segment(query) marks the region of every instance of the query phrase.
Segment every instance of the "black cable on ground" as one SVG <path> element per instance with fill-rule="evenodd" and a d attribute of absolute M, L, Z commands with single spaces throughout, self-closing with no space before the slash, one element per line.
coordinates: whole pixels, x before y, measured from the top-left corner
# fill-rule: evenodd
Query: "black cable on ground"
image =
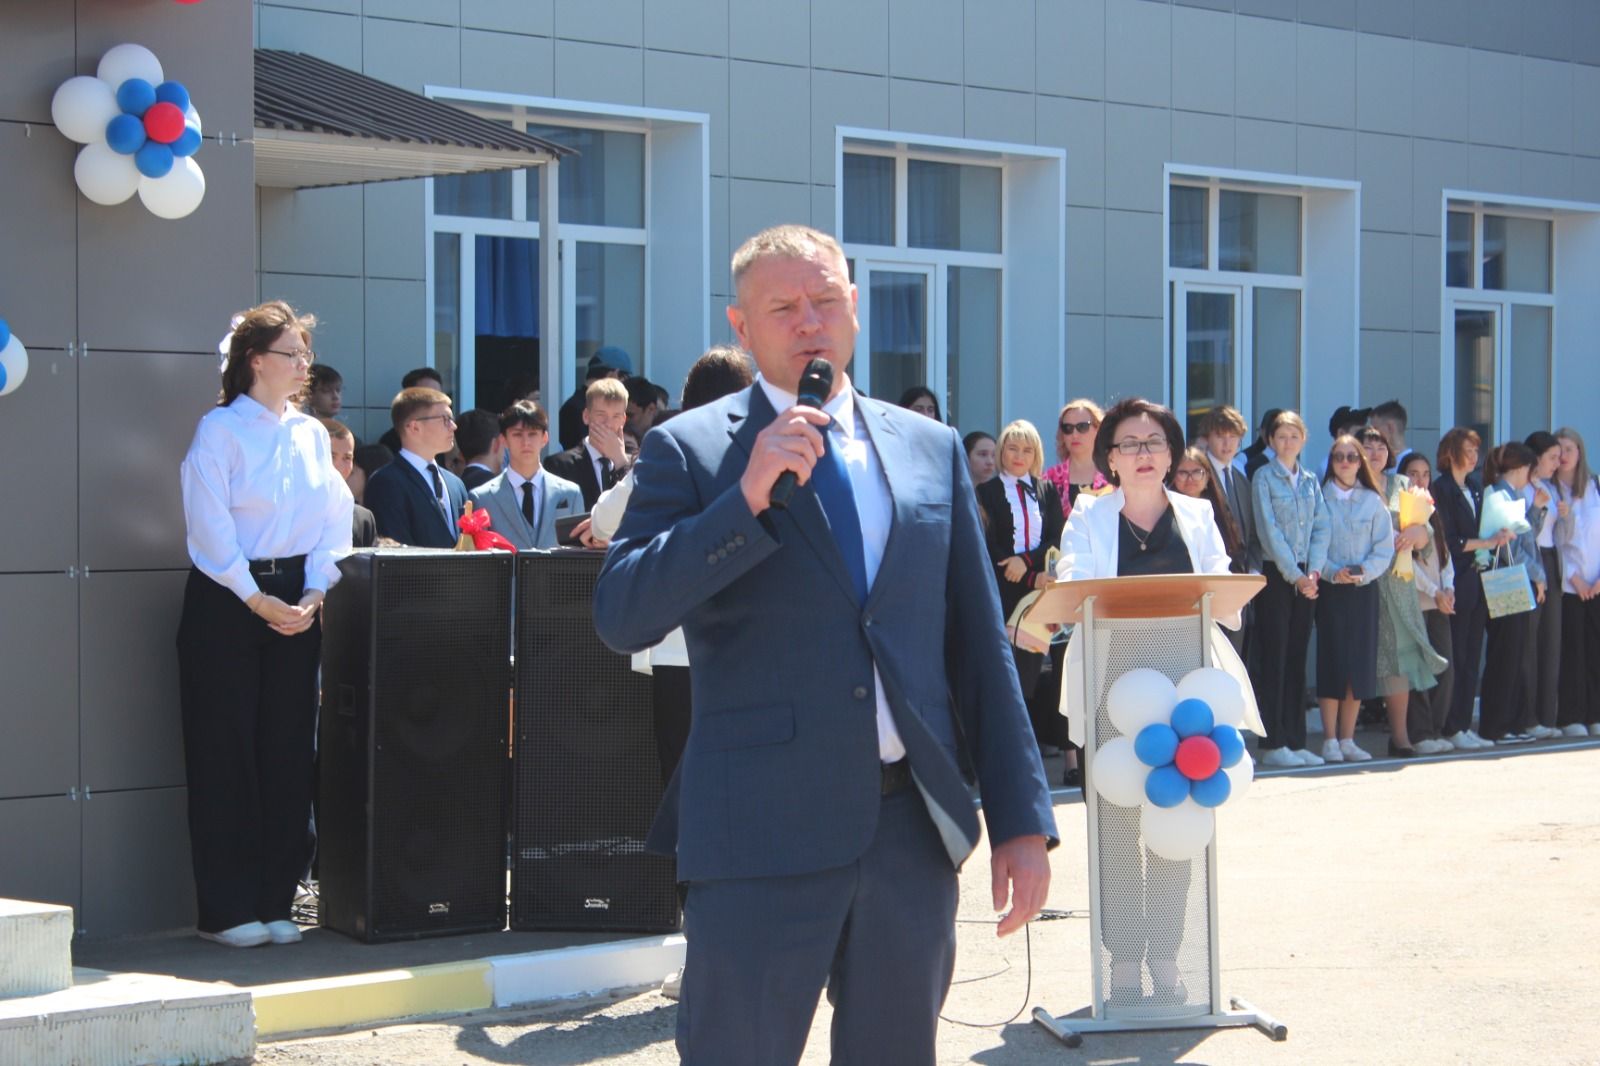
<path fill-rule="evenodd" d="M 939 1016 L 942 1021 L 969 1028 L 987 1029 L 1000 1028 L 1012 1023 L 1024 1013 L 1031 998 L 1032 967 L 1031 950 L 1031 926 L 1036 922 L 1087 917 L 1087 911 L 1069 910 L 1045 910 L 1024 926 L 1026 962 L 1026 982 L 1021 1004 L 1012 1015 L 1001 1021 L 989 1023 L 969 1021 L 951 1017 L 941 1012 Z M 1013 968 L 1008 961 L 1002 969 L 982 976 L 952 982 L 952 986 L 982 982 L 1007 973 Z M 970 924 L 996 926 L 999 920 L 958 919 L 956 925 Z"/>

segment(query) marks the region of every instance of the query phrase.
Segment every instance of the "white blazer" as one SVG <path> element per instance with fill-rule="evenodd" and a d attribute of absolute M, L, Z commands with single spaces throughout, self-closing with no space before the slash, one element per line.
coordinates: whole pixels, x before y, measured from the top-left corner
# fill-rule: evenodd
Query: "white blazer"
<path fill-rule="evenodd" d="M 1102 497 L 1079 496 L 1063 532 L 1055 579 L 1061 581 L 1118 577 L 1121 512 L 1125 497 L 1120 489 Z M 1187 547 L 1195 574 L 1229 574 L 1230 561 L 1209 501 L 1184 496 L 1169 489 L 1165 491 L 1174 512 L 1174 526 Z M 1081 745 L 1083 738 L 1083 641 L 1070 641 L 1059 710 L 1068 718 L 1070 739 Z M 1211 661 L 1240 681 L 1246 696 L 1245 729 L 1265 735 L 1247 671 L 1229 641 L 1214 629 L 1209 636 Z M 1241 611 L 1215 621 L 1234 630 L 1242 625 Z"/>

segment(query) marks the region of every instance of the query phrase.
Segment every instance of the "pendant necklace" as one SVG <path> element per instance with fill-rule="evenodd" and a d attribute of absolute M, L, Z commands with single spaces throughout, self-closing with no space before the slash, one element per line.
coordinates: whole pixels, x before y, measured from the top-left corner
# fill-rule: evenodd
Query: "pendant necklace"
<path fill-rule="evenodd" d="M 1123 514 L 1121 516 L 1129 531 L 1138 543 L 1140 551 L 1143 552 L 1148 550 L 1148 541 L 1153 532 L 1141 536 L 1137 527 Z"/>

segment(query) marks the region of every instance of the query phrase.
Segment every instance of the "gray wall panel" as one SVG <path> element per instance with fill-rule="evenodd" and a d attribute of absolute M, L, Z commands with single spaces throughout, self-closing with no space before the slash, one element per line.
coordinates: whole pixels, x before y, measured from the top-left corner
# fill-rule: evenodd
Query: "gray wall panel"
<path fill-rule="evenodd" d="M 889 78 L 821 70 L 812 70 L 810 78 L 810 119 L 811 137 L 809 181 L 831 185 L 835 179 L 837 159 L 835 149 L 837 125 L 881 130 L 889 127 Z"/>
<path fill-rule="evenodd" d="M 0 574 L 0 677 L 5 677 L 6 695 L 0 702 L 0 735 L 7 739 L 0 747 L 0 797 L 63 795 L 78 784 L 79 742 L 78 641 L 78 610 L 75 593 L 76 580 L 64 574 Z"/>
<path fill-rule="evenodd" d="M 1413 0 L 1357 0 L 1357 29 L 1364 33 L 1392 35 L 1409 38 L 1413 29 Z"/>
<path fill-rule="evenodd" d="M 354 70 L 359 70 L 362 62 L 362 22 L 358 15 L 264 5 L 259 8 L 260 14 L 259 47 L 303 52 Z"/>
<path fill-rule="evenodd" d="M 973 139 L 1005 143 L 1032 144 L 1036 137 L 1035 98 L 1034 94 L 978 88 L 966 88 L 964 92 L 965 114 L 965 135 Z"/>
<path fill-rule="evenodd" d="M 260 212 L 260 270 L 269 273 L 315 274 L 360 277 L 363 267 L 362 222 L 362 186 L 344 187 L 298 190 L 263 188 L 257 193 Z"/>
<path fill-rule="evenodd" d="M 553 42 L 550 38 L 516 35 L 468 29 L 461 31 L 462 70 L 465 87 L 470 88 L 546 97 L 554 95 Z"/>
<path fill-rule="evenodd" d="M 1351 127 L 1356 121 L 1355 77 L 1356 73 L 1355 33 L 1316 26 L 1300 25 L 1297 36 L 1297 80 L 1298 118 L 1300 122 L 1326 126 Z"/>
<path fill-rule="evenodd" d="M 1105 0 L 1064 0 L 1064 2 L 1040 5 L 1037 13 L 1038 37 L 1035 48 L 1037 90 L 1042 93 L 1098 99 L 1104 95 L 1106 79 L 1105 32 Z"/>
<path fill-rule="evenodd" d="M 561 38 L 634 46 L 642 45 L 644 0 L 556 0 L 554 8 L 554 33 Z"/>
<path fill-rule="evenodd" d="M 1364 33 L 1356 35 L 1356 123 L 1360 129 L 1393 134 L 1408 134 L 1412 132 L 1412 112 L 1413 44 L 1406 40 Z"/>
<path fill-rule="evenodd" d="M 1237 68 L 1236 77 L 1236 115 L 1292 122 L 1297 116 L 1296 91 L 1296 26 L 1270 19 L 1240 17 L 1235 22 Z"/>
<path fill-rule="evenodd" d="M 554 83 L 556 95 L 567 99 L 638 105 L 643 103 L 643 50 L 638 48 L 558 40 L 554 44 Z"/>
<path fill-rule="evenodd" d="M 0 121 L 10 120 L 49 124 L 51 99 L 58 85 L 80 72 L 92 73 L 92 68 L 79 71 L 73 53 L 75 28 L 73 7 L 69 4 L 31 2 L 27 0 L 5 0 L 0 5 L 0 20 L 4 25 L 4 32 L 0 34 Z"/>
<path fill-rule="evenodd" d="M 1172 98 L 1174 106 L 1188 110 L 1232 115 L 1235 104 L 1235 48 L 1234 17 L 1216 12 L 1176 6 L 1172 10 Z"/>
<path fill-rule="evenodd" d="M 253 274 L 255 205 L 251 146 L 222 146 L 209 142 L 194 158 L 206 175 L 207 191 L 202 204 L 187 218 L 166 221 L 153 215 L 136 199 L 110 208 L 78 199 L 79 267 L 78 306 L 80 338 L 91 346 L 91 354 L 112 350 L 215 352 L 231 313 L 249 306 L 256 288 Z M 172 410 L 163 401 L 144 414 Z"/>
<path fill-rule="evenodd" d="M 81 802 L 64 796 L 0 800 L 0 854 L 7 858 L 0 866 L 0 897 L 55 903 L 74 907 L 77 927 L 82 928 L 80 855 L 81 849 Z"/>
<path fill-rule="evenodd" d="M 811 52 L 813 66 L 886 76 L 889 70 L 890 35 L 889 26 L 889 0 L 812 0 L 810 11 Z"/>
<path fill-rule="evenodd" d="M 644 33 L 646 47 L 714 55 L 726 55 L 728 46 L 729 0 L 650 0 L 644 6 Z M 501 3 L 520 4 L 523 0 L 496 0 Z M 464 2 L 485 2 L 485 0 L 464 0 Z"/>
<path fill-rule="evenodd" d="M 1105 95 L 1108 101 L 1167 107 L 1171 100 L 1171 9 L 1137 0 L 1106 0 L 1106 76 Z"/>
<path fill-rule="evenodd" d="M 84 455 L 97 457 L 82 464 L 80 501 L 82 562 L 94 571 L 122 569 L 176 569 L 189 567 L 181 499 L 180 468 L 199 419 L 215 405 L 219 383 L 217 355 L 93 351 L 80 367 L 80 408 L 82 413 L 80 447 Z M 115 459 L 107 452 L 107 440 L 116 441 Z"/>
<path fill-rule="evenodd" d="M 1036 4 L 1031 0 L 988 0 L 981 4 L 967 4 L 965 8 L 963 41 L 964 53 L 963 76 L 967 85 L 1032 93 L 1035 89 L 1033 56 L 1031 52 L 1020 54 L 1014 44 L 1033 40 L 1036 32 L 1035 15 Z"/>
<path fill-rule="evenodd" d="M 1066 148 L 1067 204 L 1077 206 L 1103 206 L 1105 191 L 1105 105 L 1098 101 L 1069 99 L 1040 95 L 1037 100 L 1036 119 L 1037 144 Z M 1230 119 L 1230 154 L 1231 150 L 1231 123 Z"/>
<path fill-rule="evenodd" d="M 0 121 L 0 188 L 5 190 L 6 203 L 0 211 L 0 234 L 8 251 L 0 260 L 0 314 L 29 348 L 63 348 L 76 338 L 75 259 L 74 209 L 78 194 L 71 174 L 79 145 L 69 141 L 52 127 L 32 127 L 31 134 L 20 124 Z"/>
<path fill-rule="evenodd" d="M 890 125 L 895 131 L 950 136 L 962 136 L 964 128 L 964 101 L 961 86 L 892 77 L 890 81 Z M 739 151 L 736 146 L 732 151 L 736 157 Z M 735 125 L 735 143 L 737 147 L 737 129 Z"/>
<path fill-rule="evenodd" d="M 1357 20 L 1357 0 L 1299 0 L 1299 17 L 1302 22 L 1333 28 L 1350 30 L 1356 28 Z"/>
<path fill-rule="evenodd" d="M 805 66 L 810 62 L 810 18 L 806 5 L 795 3 L 790 0 L 735 0 L 729 5 L 728 24 L 729 58 Z"/>
<path fill-rule="evenodd" d="M 185 571 L 95 573 L 78 583 L 82 606 L 81 644 L 82 780 L 94 793 L 119 789 L 182 786 L 185 780 L 175 640 L 187 575 Z"/>
<path fill-rule="evenodd" d="M 463 28 L 467 27 L 524 34 L 551 35 L 554 27 L 553 0 L 460 0 L 460 21 Z"/>
<path fill-rule="evenodd" d="M 417 280 L 425 279 L 425 203 L 424 178 L 362 185 L 363 207 L 361 213 L 364 237 L 364 261 L 368 277 Z M 530 181 L 537 183 L 537 174 L 530 174 Z"/>
<path fill-rule="evenodd" d="M 959 81 L 962 61 L 963 0 L 889 0 L 889 21 L 890 73 L 896 77 L 952 82 Z"/>
<path fill-rule="evenodd" d="M 101 938 L 148 931 L 192 928 L 195 919 L 193 883 L 187 832 L 185 788 L 96 793 L 83 803 L 83 902 L 78 924 L 85 936 Z"/>
<path fill-rule="evenodd" d="M 644 84 L 646 106 L 704 113 L 709 116 L 709 172 L 713 175 L 727 175 L 729 162 L 729 119 L 728 62 L 720 56 L 690 55 L 674 52 L 647 50 L 645 54 Z M 828 181 L 833 181 L 830 169 Z"/>
<path fill-rule="evenodd" d="M 77 562 L 78 498 L 77 363 L 63 352 L 29 347 L 29 374 L 17 391 L 0 398 L 0 455 L 19 457 L 20 461 L 0 463 L 0 500 L 10 501 L 0 508 L 0 571 L 64 571 Z M 11 315 L 17 335 L 26 343 L 32 339 L 25 330 L 28 317 Z M 52 532 L 41 533 L 40 515 L 48 516 Z"/>
<path fill-rule="evenodd" d="M 810 139 L 794 135 L 790 101 L 808 99 L 811 74 L 802 68 L 744 61 L 730 62 L 730 176 L 785 181 L 804 180 L 810 173 Z"/>

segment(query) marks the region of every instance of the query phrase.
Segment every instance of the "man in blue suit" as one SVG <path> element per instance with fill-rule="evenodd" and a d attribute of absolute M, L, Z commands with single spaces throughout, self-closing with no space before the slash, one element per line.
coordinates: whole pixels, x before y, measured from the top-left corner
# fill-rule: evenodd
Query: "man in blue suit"
<path fill-rule="evenodd" d="M 391 403 L 391 420 L 401 446 L 396 459 L 373 474 L 366 487 L 363 503 L 373 512 L 379 536 L 388 537 L 408 546 L 453 548 L 460 534 L 457 524 L 467 496 L 464 484 L 456 475 L 436 462 L 436 457 L 454 446 L 455 424 L 448 395 L 428 387 L 404 388 Z"/>
<path fill-rule="evenodd" d="M 651 843 L 676 852 L 679 876 L 690 884 L 685 909 L 688 946 L 677 1037 L 683 1062 L 745 1065 L 798 1062 L 822 987 L 834 1003 L 833 1060 L 854 1063 L 933 1063 L 938 1014 L 953 970 L 957 869 L 976 846 L 980 829 L 962 767 L 975 771 L 992 850 L 993 896 L 1002 936 L 1019 928 L 1043 906 L 1050 877 L 1046 852 L 1057 836 L 1044 775 L 1006 640 L 960 439 L 950 428 L 854 392 L 844 371 L 854 351 L 856 294 L 838 243 L 809 227 L 781 226 L 753 236 L 734 256 L 732 327 L 761 370 L 755 385 L 658 426 L 644 440 L 632 496 L 596 588 L 595 619 L 601 638 L 621 652 L 641 650 L 682 625 L 692 665 L 694 721 Z M 836 367 L 835 387 L 821 410 L 796 404 L 801 372 L 817 356 Z M 770 506 L 773 485 L 788 470 L 801 482 L 785 510 Z"/>

